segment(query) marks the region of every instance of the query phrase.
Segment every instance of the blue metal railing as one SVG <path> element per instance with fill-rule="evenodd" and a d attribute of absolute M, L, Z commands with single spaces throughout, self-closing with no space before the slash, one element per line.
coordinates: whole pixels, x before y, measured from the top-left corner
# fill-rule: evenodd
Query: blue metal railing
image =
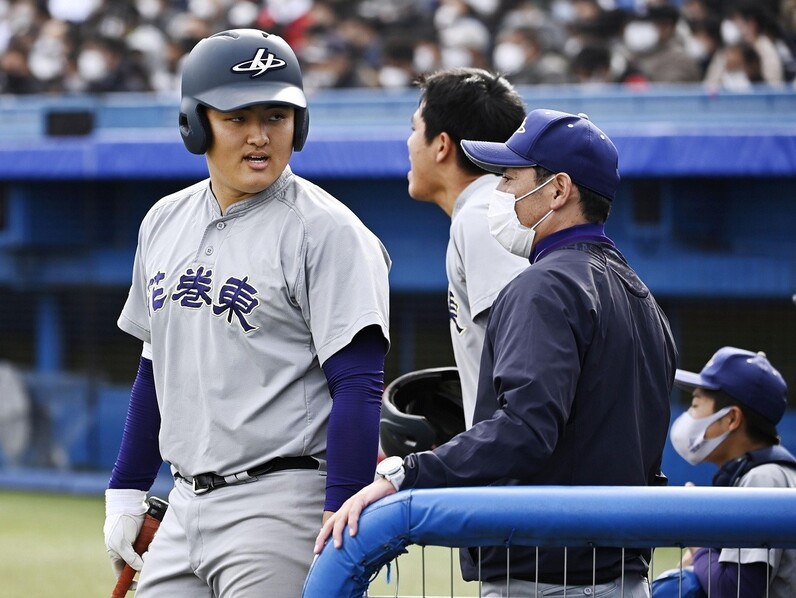
<path fill-rule="evenodd" d="M 403 553 L 410 544 L 441 546 L 479 546 L 502 545 L 588 547 L 735 547 L 796 548 L 796 489 L 669 487 L 541 487 L 493 487 L 403 491 L 373 504 L 363 512 L 358 535 L 352 539 L 345 533 L 343 546 L 338 550 L 329 542 L 311 568 L 303 593 L 304 598 L 363 596 L 370 581 L 381 567 Z"/>

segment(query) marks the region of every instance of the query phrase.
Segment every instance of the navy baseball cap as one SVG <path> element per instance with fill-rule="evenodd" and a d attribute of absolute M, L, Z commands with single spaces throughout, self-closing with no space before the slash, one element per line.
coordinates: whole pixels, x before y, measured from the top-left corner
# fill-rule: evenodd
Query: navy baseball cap
<path fill-rule="evenodd" d="M 721 390 L 761 415 L 775 425 L 782 419 L 787 405 L 787 386 L 782 376 L 772 365 L 762 351 L 757 353 L 733 347 L 722 347 L 712 357 L 698 374 L 677 369 L 675 375 L 675 385 L 687 389 L 701 388 L 709 390 Z"/>
<path fill-rule="evenodd" d="M 462 149 L 470 160 L 483 169 L 500 174 L 506 168 L 512 167 L 519 168 L 540 166 L 554 173 L 566 172 L 577 185 L 585 187 L 610 200 L 614 199 L 620 178 L 618 170 L 618 153 L 612 141 L 582 113 L 577 115 L 546 109 L 536 109 L 529 113 L 519 128 L 505 143 L 465 140 L 461 142 Z"/>

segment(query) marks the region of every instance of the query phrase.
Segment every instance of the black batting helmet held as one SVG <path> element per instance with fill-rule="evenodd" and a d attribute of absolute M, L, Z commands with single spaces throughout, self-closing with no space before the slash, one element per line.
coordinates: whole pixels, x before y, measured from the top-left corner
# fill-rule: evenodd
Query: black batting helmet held
<path fill-rule="evenodd" d="M 227 112 L 258 104 L 279 104 L 295 106 L 294 137 L 293 148 L 299 152 L 307 139 L 309 117 L 301 72 L 297 57 L 285 40 L 278 36 L 254 29 L 238 29 L 220 32 L 198 42 L 183 63 L 179 128 L 185 146 L 193 154 L 204 154 L 211 144 L 210 128 L 203 107 L 209 107 L 222 112 Z"/>
<path fill-rule="evenodd" d="M 389 384 L 384 391 L 380 425 L 380 440 L 382 451 L 388 456 L 404 457 L 410 453 L 432 449 L 443 444 L 465 429 L 461 384 L 457 367 L 442 367 L 414 371 L 401 376 Z"/>

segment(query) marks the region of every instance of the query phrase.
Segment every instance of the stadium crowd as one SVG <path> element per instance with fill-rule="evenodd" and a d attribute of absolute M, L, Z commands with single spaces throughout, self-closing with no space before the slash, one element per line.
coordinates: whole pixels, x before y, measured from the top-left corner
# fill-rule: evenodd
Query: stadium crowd
<path fill-rule="evenodd" d="M 793 86 L 796 73 L 796 0 L 680 0 L 675 5 L 655 0 L 0 0 L 0 94 L 142 91 L 172 92 L 178 90 L 181 61 L 199 39 L 227 28 L 253 27 L 280 34 L 297 50 L 308 90 L 347 87 L 400 88 L 410 86 L 418 74 L 452 66 L 477 66 L 501 71 L 514 84 L 700 83 L 711 89 L 742 91 L 756 85 Z"/>

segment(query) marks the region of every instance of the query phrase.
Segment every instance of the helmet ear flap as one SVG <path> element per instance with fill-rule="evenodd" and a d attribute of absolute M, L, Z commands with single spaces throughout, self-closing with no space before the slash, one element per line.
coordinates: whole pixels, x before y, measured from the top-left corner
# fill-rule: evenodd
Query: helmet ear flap
<path fill-rule="evenodd" d="M 184 106 L 179 115 L 179 128 L 184 144 L 188 151 L 194 154 L 204 154 L 209 147 L 211 139 L 210 127 L 206 114 L 202 105 L 197 102 L 193 102 L 188 106 Z"/>
<path fill-rule="evenodd" d="M 296 152 L 301 151 L 307 139 L 309 128 L 309 111 L 305 107 L 304 109 L 296 108 L 294 119 L 294 138 L 293 147 Z"/>

